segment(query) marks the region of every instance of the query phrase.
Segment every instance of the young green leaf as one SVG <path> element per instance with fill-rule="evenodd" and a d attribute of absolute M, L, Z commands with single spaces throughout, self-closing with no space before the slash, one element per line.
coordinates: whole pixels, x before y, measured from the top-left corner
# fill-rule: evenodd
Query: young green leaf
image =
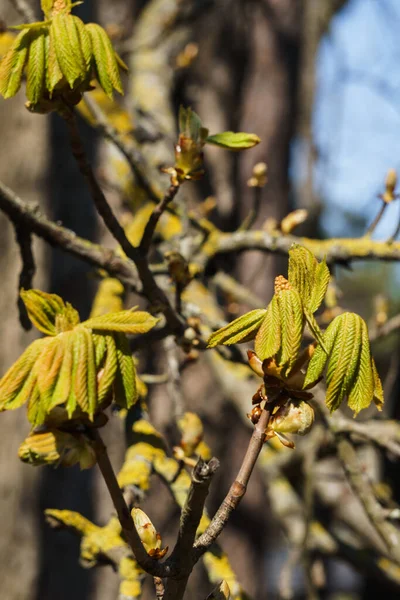
<path fill-rule="evenodd" d="M 33 342 L 10 368 L 0 380 L 0 411 L 8 409 L 18 408 L 24 402 L 14 402 L 21 391 L 29 375 L 36 360 L 43 350 L 46 343 L 42 338 Z"/>
<path fill-rule="evenodd" d="M 85 26 L 91 40 L 93 57 L 95 62 L 96 74 L 100 84 L 107 95 L 112 99 L 113 93 L 113 89 L 116 89 L 121 95 L 123 92 L 116 55 L 109 38 L 104 29 L 95 23 L 90 23 Z"/>
<path fill-rule="evenodd" d="M 246 341 L 254 338 L 267 312 L 267 309 L 256 309 L 245 314 L 213 333 L 209 338 L 207 347 L 212 348 L 220 344 L 229 345 Z"/>
<path fill-rule="evenodd" d="M 329 284 L 330 278 L 330 272 L 325 260 L 318 264 L 314 272 L 314 278 L 313 276 L 311 295 L 309 303 L 309 309 L 311 313 L 314 313 L 319 307 L 324 299 Z"/>
<path fill-rule="evenodd" d="M 216 145 L 225 149 L 238 151 L 240 150 L 249 149 L 259 144 L 261 140 L 257 135 L 248 133 L 237 133 L 228 131 L 206 137 L 206 143 L 209 144 Z"/>
<path fill-rule="evenodd" d="M 77 35 L 72 35 L 68 23 L 70 19 L 70 15 L 60 14 L 56 14 L 52 19 L 50 28 L 51 32 L 51 43 L 54 43 L 55 52 L 59 66 L 64 76 L 71 88 L 73 88 L 76 81 L 84 79 L 87 75 L 85 66 L 82 59 L 82 55 L 79 42 Z"/>
<path fill-rule="evenodd" d="M 61 81 L 64 77 L 59 64 L 55 48 L 55 34 L 54 30 L 51 26 L 48 30 L 48 36 L 46 36 L 46 86 L 48 91 L 51 98 L 55 88 Z"/>
<path fill-rule="evenodd" d="M 284 289 L 277 294 L 277 301 L 279 309 L 281 326 L 281 347 L 280 351 L 279 364 L 285 367 L 285 371 L 289 372 L 296 360 L 301 346 L 301 342 L 304 328 L 304 323 L 303 308 L 300 296 L 296 288 Z"/>
<path fill-rule="evenodd" d="M 3 58 L 0 65 L 0 93 L 5 99 L 13 97 L 18 91 L 21 84 L 23 72 L 28 55 L 28 50 L 30 39 L 30 32 L 23 30 L 17 37 Z"/>
<path fill-rule="evenodd" d="M 348 407 L 353 410 L 355 416 L 362 410 L 368 407 L 373 399 L 374 395 L 374 379 L 372 367 L 372 360 L 369 341 L 367 325 L 360 317 L 358 317 L 362 322 L 362 331 L 360 343 L 361 341 L 361 347 L 359 357 L 358 369 L 354 383 L 348 397 Z"/>
<path fill-rule="evenodd" d="M 32 104 L 36 104 L 42 96 L 45 83 L 45 76 L 46 66 L 45 62 L 46 56 L 46 38 L 49 36 L 45 34 L 45 30 L 39 30 L 32 33 L 32 39 L 29 48 L 29 54 L 27 68 L 27 81 L 26 94 L 28 99 Z"/>
<path fill-rule="evenodd" d="M 333 347 L 337 333 L 338 333 L 339 323 L 334 319 L 323 335 L 324 350 L 321 345 L 318 345 L 313 354 L 308 366 L 303 387 L 303 389 L 308 389 L 314 386 L 317 381 L 321 378 L 323 372 L 330 353 Z"/>
<path fill-rule="evenodd" d="M 276 296 L 274 296 L 267 308 L 267 311 L 255 338 L 255 344 L 254 349 L 258 358 L 262 360 L 272 357 L 278 352 L 281 346 L 281 327 L 279 306 Z"/>
<path fill-rule="evenodd" d="M 102 370 L 99 372 L 98 381 L 98 400 L 99 406 L 106 399 L 111 389 L 116 376 L 118 365 L 117 350 L 114 338 L 112 335 L 106 335 L 102 336 L 95 336 L 104 338 L 106 345 L 106 356 Z"/>
<path fill-rule="evenodd" d="M 160 320 L 143 311 L 126 310 L 113 313 L 107 313 L 98 317 L 94 317 L 82 323 L 86 328 L 94 330 L 122 332 L 128 334 L 142 334 L 151 330 Z"/>
<path fill-rule="evenodd" d="M 345 313 L 337 319 L 336 335 L 334 343 L 330 353 L 327 375 L 327 385 L 326 404 L 332 412 L 338 408 L 351 389 L 356 378 L 359 365 L 359 361 L 362 337 L 362 320 L 355 313 Z"/>
<path fill-rule="evenodd" d="M 136 378 L 135 369 L 129 344 L 124 334 L 119 333 L 115 333 L 114 338 L 117 351 L 117 362 L 118 366 L 116 376 L 114 382 L 114 390 L 115 402 L 122 408 L 128 409 L 135 404 L 138 398 L 136 387 Z"/>
<path fill-rule="evenodd" d="M 371 362 L 374 382 L 374 395 L 373 399 L 376 406 L 379 411 L 381 411 L 383 406 L 384 400 L 384 396 L 382 384 L 378 373 L 374 359 L 372 358 Z"/>
<path fill-rule="evenodd" d="M 56 322 L 57 316 L 65 309 L 65 305 L 61 298 L 54 294 L 49 294 L 36 289 L 22 290 L 20 295 L 24 303 L 30 319 L 37 329 L 47 335 L 53 336 L 57 334 Z"/>
<path fill-rule="evenodd" d="M 48 408 L 48 413 L 56 406 L 66 404 L 71 393 L 74 350 L 74 332 L 67 332 L 62 334 L 63 338 L 64 353 L 56 385 L 54 389 L 53 396 Z"/>

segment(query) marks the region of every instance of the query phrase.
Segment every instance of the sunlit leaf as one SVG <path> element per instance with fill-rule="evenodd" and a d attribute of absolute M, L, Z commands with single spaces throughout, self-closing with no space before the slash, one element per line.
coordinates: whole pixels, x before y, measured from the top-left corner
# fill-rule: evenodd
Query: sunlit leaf
<path fill-rule="evenodd" d="M 275 295 L 268 306 L 264 317 L 255 339 L 255 344 L 254 348 L 257 355 L 260 360 L 272 357 L 278 352 L 281 346 L 281 322 L 278 302 Z"/>
<path fill-rule="evenodd" d="M 208 340 L 208 348 L 212 348 L 220 344 L 229 345 L 254 339 L 259 328 L 267 312 L 267 309 L 256 309 L 239 317 L 227 325 L 221 328 L 212 334 Z"/>
<path fill-rule="evenodd" d="M 114 312 L 91 318 L 83 323 L 84 327 L 94 330 L 122 332 L 128 334 L 142 334 L 151 330 L 160 320 L 143 311 L 125 310 L 124 311 Z"/>
<path fill-rule="evenodd" d="M 261 140 L 257 135 L 249 133 L 237 133 L 229 131 L 206 137 L 206 143 L 215 145 L 230 150 L 240 150 L 249 149 L 259 144 Z"/>

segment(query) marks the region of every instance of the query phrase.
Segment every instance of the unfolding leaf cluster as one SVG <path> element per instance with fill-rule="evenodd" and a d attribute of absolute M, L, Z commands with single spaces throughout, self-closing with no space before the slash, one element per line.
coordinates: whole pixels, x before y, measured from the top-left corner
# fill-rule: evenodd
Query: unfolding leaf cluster
<path fill-rule="evenodd" d="M 91 89 L 90 82 L 95 76 L 107 95 L 111 98 L 114 89 L 123 94 L 119 69 L 127 67 L 113 49 L 111 41 L 103 28 L 94 23 L 84 24 L 80 18 L 70 14 L 71 2 L 56 2 L 43 0 L 42 5 L 45 15 L 45 21 L 17 26 L 20 31 L 15 40 L 3 58 L 0 65 L 0 94 L 6 99 L 15 95 L 19 91 L 24 73 L 26 77 L 26 95 L 28 100 L 27 107 L 34 112 L 48 112 L 77 104 L 81 99 L 84 92 Z"/>
<path fill-rule="evenodd" d="M 319 262 L 310 251 L 296 244 L 289 252 L 288 280 L 281 276 L 275 279 L 275 293 L 267 309 L 257 309 L 245 314 L 212 334 L 208 341 L 208 347 L 212 348 L 220 344 L 228 345 L 254 340 L 254 348 L 258 359 L 265 362 L 271 359 L 279 372 L 279 379 L 290 380 L 300 360 L 302 366 L 311 359 L 306 375 L 302 382 L 303 390 L 313 387 L 322 377 L 326 364 L 328 365 L 326 378 L 328 386 L 326 402 L 330 410 L 336 410 L 346 396 L 350 407 L 356 414 L 374 400 L 379 408 L 383 401 L 382 386 L 371 354 L 367 327 L 362 318 L 353 313 L 346 313 L 335 318 L 323 335 L 314 316 L 322 303 L 326 294 L 330 278 L 330 273 L 325 261 Z M 301 351 L 304 329 L 306 322 L 317 343 L 315 353 L 310 352 L 305 363 L 301 357 Z"/>
<path fill-rule="evenodd" d="M 140 334 L 149 331 L 158 321 L 148 313 L 135 310 L 126 310 L 95 317 L 81 323 L 77 311 L 57 295 L 44 293 L 38 290 L 30 290 L 21 292 L 30 320 L 46 337 L 34 341 L 0 380 L 0 411 L 16 409 L 27 402 L 29 421 L 35 426 L 41 425 L 56 426 L 74 420 L 90 422 L 113 400 L 120 408 L 129 408 L 137 401 L 136 378 L 135 369 L 126 334 Z"/>

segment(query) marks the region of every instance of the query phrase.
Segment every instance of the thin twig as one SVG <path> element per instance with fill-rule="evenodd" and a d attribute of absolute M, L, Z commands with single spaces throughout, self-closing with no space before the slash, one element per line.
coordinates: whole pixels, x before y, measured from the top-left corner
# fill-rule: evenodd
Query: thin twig
<path fill-rule="evenodd" d="M 22 289 L 32 289 L 32 282 L 36 269 L 32 248 L 32 237 L 30 229 L 25 225 L 14 223 L 16 239 L 19 246 L 22 263 L 19 279 L 19 291 Z M 23 328 L 28 331 L 32 328 L 32 324 L 28 316 L 26 308 L 18 292 L 18 299 L 17 303 L 19 312 L 19 316 L 20 322 Z"/>
<path fill-rule="evenodd" d="M 148 573 L 156 577 L 165 577 L 170 576 L 173 572 L 171 567 L 162 564 L 148 555 L 143 545 L 139 536 L 119 485 L 109 458 L 106 447 L 103 442 L 97 430 L 93 430 L 92 434 L 95 440 L 94 447 L 96 454 L 97 462 L 109 492 L 112 500 L 125 537 L 139 565 Z"/>
<path fill-rule="evenodd" d="M 246 492 L 247 486 L 258 457 L 265 441 L 265 431 L 267 428 L 271 412 L 270 409 L 264 408 L 259 420 L 255 427 L 244 458 L 238 474 L 229 491 L 206 530 L 196 541 L 194 545 L 194 557 L 196 562 L 200 557 L 218 537 L 227 523 L 232 512 L 236 509 Z"/>
<path fill-rule="evenodd" d="M 143 288 L 144 293 L 150 303 L 159 310 L 163 312 L 172 330 L 178 333 L 182 333 L 185 325 L 173 308 L 164 292 L 157 284 L 149 266 L 145 252 L 140 248 L 134 247 L 128 239 L 123 229 L 107 201 L 95 177 L 91 166 L 87 159 L 77 125 L 75 115 L 71 112 L 65 112 L 63 115 L 69 131 L 71 149 L 80 170 L 88 183 L 96 208 L 108 229 L 117 241 L 125 253 L 136 265 Z"/>
<path fill-rule="evenodd" d="M 146 225 L 139 247 L 141 251 L 147 254 L 149 251 L 156 227 L 163 213 L 175 197 L 179 189 L 179 185 L 171 184 L 161 201 L 155 206 Z"/>
<path fill-rule="evenodd" d="M 109 274 L 114 276 L 124 283 L 136 289 L 139 283 L 136 266 L 129 260 L 120 256 L 112 250 L 103 247 L 78 236 L 70 230 L 50 220 L 41 214 L 38 205 L 31 203 L 25 202 L 20 198 L 9 188 L 0 181 L 0 208 L 16 226 L 24 225 L 33 233 L 45 240 L 52 246 L 58 247 L 67 252 L 96 267 L 106 270 Z"/>
<path fill-rule="evenodd" d="M 378 213 L 369 227 L 366 233 L 366 236 L 371 236 L 380 221 L 383 216 L 386 209 L 388 205 L 386 202 L 382 201 L 382 204 Z"/>
<path fill-rule="evenodd" d="M 181 600 L 184 594 L 189 576 L 193 566 L 191 558 L 191 552 L 197 530 L 202 516 L 206 498 L 208 493 L 212 478 L 219 466 L 219 462 L 216 458 L 212 458 L 208 463 L 204 462 L 201 458 L 197 463 L 192 474 L 192 482 L 186 500 L 181 513 L 179 533 L 175 547 L 169 560 L 177 563 L 179 572 L 179 578 L 169 578 L 166 585 L 164 600 Z"/>

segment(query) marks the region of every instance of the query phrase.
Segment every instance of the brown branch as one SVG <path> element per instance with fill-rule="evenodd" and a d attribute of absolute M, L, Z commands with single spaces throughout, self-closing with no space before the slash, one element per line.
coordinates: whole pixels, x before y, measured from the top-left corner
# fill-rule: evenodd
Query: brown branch
<path fill-rule="evenodd" d="M 18 306 L 20 323 L 25 330 L 28 331 L 32 328 L 32 324 L 28 316 L 26 308 L 19 293 L 20 289 L 32 289 L 32 282 L 36 269 L 32 248 L 32 236 L 29 228 L 25 225 L 14 223 L 16 239 L 20 249 L 20 253 L 22 262 L 22 266 L 19 277 L 18 296 L 17 304 Z"/>
<path fill-rule="evenodd" d="M 293 244 L 299 244 L 311 250 L 320 261 L 326 258 L 328 263 L 342 263 L 346 264 L 358 260 L 369 260 L 400 261 L 400 242 L 391 243 L 373 240 L 367 237 L 359 238 L 334 238 L 326 240 L 321 240 L 298 237 L 291 235 L 284 235 L 278 231 L 271 233 L 264 231 L 238 231 L 233 233 L 216 235 L 212 247 L 208 252 L 200 252 L 195 258 L 195 263 L 204 268 L 215 255 L 250 250 L 256 250 L 277 253 L 283 255 L 288 255 L 290 249 Z"/>
<path fill-rule="evenodd" d="M 108 203 L 94 175 L 92 168 L 87 159 L 77 125 L 75 115 L 69 111 L 63 114 L 68 127 L 71 149 L 80 170 L 88 183 L 96 208 L 108 229 L 117 241 L 125 253 L 136 265 L 143 288 L 144 293 L 151 305 L 164 313 L 168 323 L 174 332 L 182 333 L 184 329 L 183 322 L 173 308 L 164 292 L 157 284 L 147 261 L 146 254 L 142 248 L 134 247 L 128 239 L 123 229 Z"/>
<path fill-rule="evenodd" d="M 139 247 L 141 251 L 147 254 L 149 251 L 156 227 L 163 213 L 175 197 L 179 189 L 179 185 L 171 184 L 164 196 L 154 208 L 145 227 L 145 229 Z"/>
<path fill-rule="evenodd" d="M 30 231 L 46 241 L 52 246 L 58 247 L 64 251 L 72 254 L 84 261 L 94 266 L 105 270 L 125 284 L 136 288 L 139 282 L 136 266 L 129 259 L 123 258 L 112 250 L 100 246 L 78 236 L 70 230 L 53 222 L 42 214 L 37 205 L 25 202 L 20 198 L 9 188 L 0 181 L 0 209 L 8 216 L 15 226 L 26 226 Z"/>
<path fill-rule="evenodd" d="M 96 454 L 97 462 L 111 497 L 126 540 L 131 548 L 135 558 L 139 565 L 148 573 L 156 577 L 168 577 L 175 573 L 172 568 L 166 564 L 162 564 L 148 555 L 142 543 L 120 488 L 108 455 L 107 450 L 98 432 L 93 429 L 93 435 L 95 440 L 94 447 Z"/>
<path fill-rule="evenodd" d="M 238 474 L 229 491 L 207 529 L 195 542 L 193 556 L 195 563 L 199 559 L 202 554 L 207 551 L 210 546 L 218 537 L 227 523 L 232 512 L 236 509 L 246 492 L 247 486 L 258 457 L 265 441 L 265 430 L 267 429 L 270 416 L 270 409 L 265 408 L 262 412 L 261 416 L 255 427 L 252 435 L 244 458 Z"/>
<path fill-rule="evenodd" d="M 199 524 L 202 516 L 206 498 L 208 494 L 209 489 L 212 478 L 219 466 L 219 461 L 214 457 L 207 463 L 200 458 L 195 467 L 192 474 L 192 482 L 184 505 L 181 514 L 180 523 L 180 527 L 176 544 L 169 561 L 176 563 L 179 571 L 179 578 L 169 578 L 166 585 L 164 600 L 181 600 L 184 594 L 189 576 L 194 564 L 191 559 L 191 552 Z"/>

